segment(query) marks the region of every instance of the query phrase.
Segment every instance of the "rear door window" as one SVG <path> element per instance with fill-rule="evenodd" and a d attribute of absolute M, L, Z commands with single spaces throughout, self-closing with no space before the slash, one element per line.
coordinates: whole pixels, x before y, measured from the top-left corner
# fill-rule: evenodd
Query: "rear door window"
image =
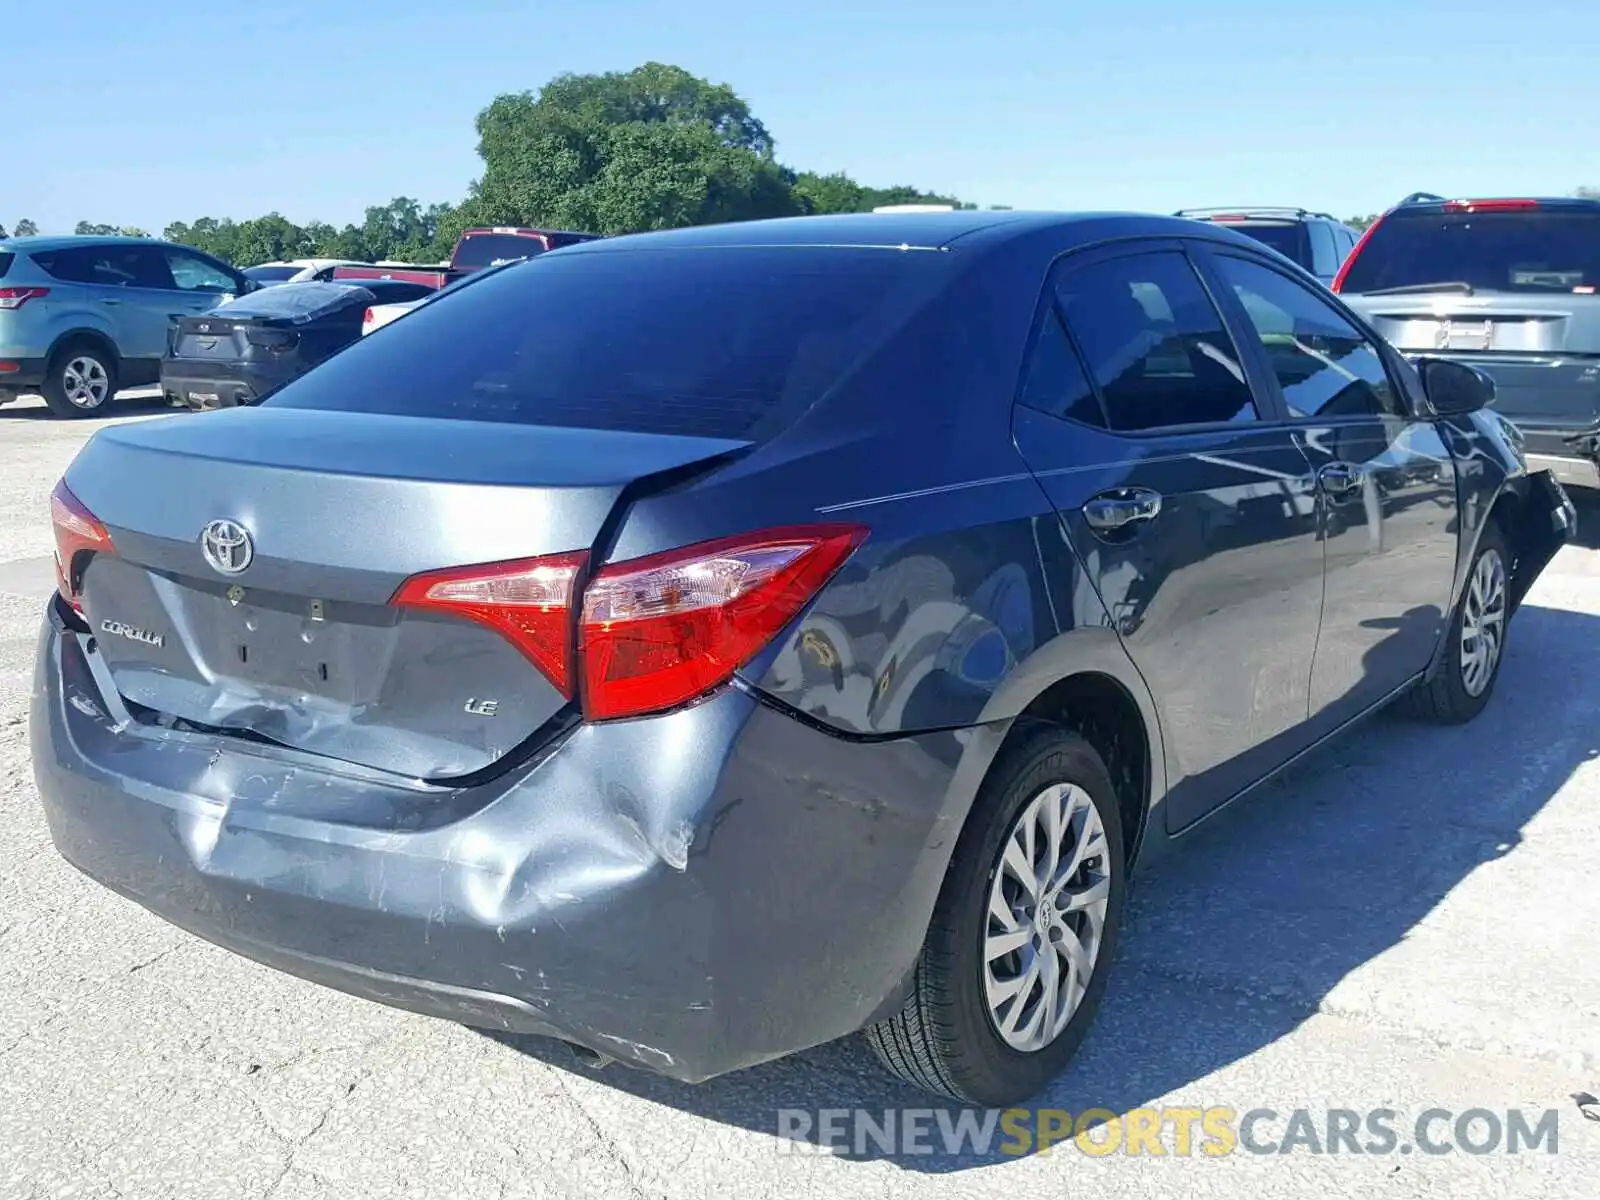
<path fill-rule="evenodd" d="M 170 286 L 164 264 L 156 254 L 147 247 L 125 244 L 69 247 L 54 251 L 36 253 L 33 257 L 40 266 L 53 276 L 62 280 L 104 287 L 156 288 Z"/>
<path fill-rule="evenodd" d="M 1094 389 L 1082 364 L 1062 325 L 1060 317 L 1052 303 L 1045 313 L 1029 359 L 1019 403 L 1049 415 L 1103 428 L 1108 424 Z"/>
<path fill-rule="evenodd" d="M 1432 284 L 1466 284 L 1481 292 L 1542 293 L 1573 293 L 1600 286 L 1600 212 L 1600 208 L 1552 208 L 1491 212 L 1394 212 L 1382 219 L 1351 264 L 1341 289 L 1345 293 L 1373 292 L 1391 288 L 1419 288 Z"/>
<path fill-rule="evenodd" d="M 424 303 L 407 317 L 405 337 L 369 337 L 275 394 L 268 405 L 759 440 L 788 422 L 897 331 L 949 278 L 951 256 L 922 251 L 831 247 L 723 248 L 559 252 L 477 277 L 437 303 Z"/>
<path fill-rule="evenodd" d="M 1311 288 L 1270 267 L 1220 253 L 1213 258 L 1218 275 L 1239 300 L 1257 334 L 1292 418 L 1387 415 L 1404 416 L 1405 408 L 1386 371 L 1381 355 L 1364 334 Z"/>
<path fill-rule="evenodd" d="M 1109 259 L 1067 269 L 1055 285 L 1062 314 L 1102 398 L 1112 429 L 1127 432 L 1201 424 L 1257 421 L 1258 412 L 1235 347 L 1218 312 L 1187 258 L 1177 251 L 1159 251 Z"/>

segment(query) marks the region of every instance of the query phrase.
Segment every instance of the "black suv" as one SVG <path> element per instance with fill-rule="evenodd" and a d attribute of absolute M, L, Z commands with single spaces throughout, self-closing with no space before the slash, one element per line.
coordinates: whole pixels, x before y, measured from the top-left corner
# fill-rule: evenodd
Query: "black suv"
<path fill-rule="evenodd" d="M 1600 200 L 1589 198 L 1507 198 L 1453 199 L 1417 192 L 1381 216 L 1348 259 L 1332 289 L 1402 352 L 1455 358 L 1487 371 L 1497 383 L 1496 409 L 1522 430 L 1529 467 L 1550 470 L 1565 485 L 1600 490 Z"/>
<path fill-rule="evenodd" d="M 1345 259 L 1360 239 L 1360 233 L 1328 214 L 1289 207 L 1230 207 L 1180 210 L 1174 215 L 1203 222 L 1226 225 L 1263 243 L 1297 264 L 1327 285 L 1332 283 Z"/>

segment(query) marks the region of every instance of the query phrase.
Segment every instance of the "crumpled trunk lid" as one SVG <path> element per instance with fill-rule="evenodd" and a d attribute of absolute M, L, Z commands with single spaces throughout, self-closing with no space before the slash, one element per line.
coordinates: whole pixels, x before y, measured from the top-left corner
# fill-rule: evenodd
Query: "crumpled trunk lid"
<path fill-rule="evenodd" d="M 116 554 L 96 556 L 83 571 L 83 607 L 120 695 L 146 717 L 236 733 L 415 778 L 440 779 L 481 772 L 554 723 L 569 702 L 512 643 L 488 627 L 458 616 L 395 607 L 390 601 L 402 581 L 422 571 L 589 549 L 629 491 L 651 477 L 740 449 L 745 443 L 713 439 L 268 408 L 246 408 L 109 428 L 97 433 L 69 470 L 66 484 L 109 529 Z M 252 555 L 242 570 L 225 570 L 202 547 L 202 532 L 213 521 L 229 521 L 249 535 Z"/>

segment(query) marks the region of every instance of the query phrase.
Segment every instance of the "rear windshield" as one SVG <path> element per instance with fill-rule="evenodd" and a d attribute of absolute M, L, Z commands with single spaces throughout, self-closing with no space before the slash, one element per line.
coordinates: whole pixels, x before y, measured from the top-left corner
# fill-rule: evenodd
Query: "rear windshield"
<path fill-rule="evenodd" d="M 264 283 L 280 283 L 288 280 L 298 274 L 303 268 L 290 265 L 284 266 L 259 266 L 245 269 L 242 273 L 251 280 Z"/>
<path fill-rule="evenodd" d="M 273 395 L 266 403 L 276 406 L 760 440 L 790 422 L 867 353 L 879 345 L 943 284 L 947 255 L 921 251 L 848 248 L 729 248 L 553 254 L 482 277 L 415 310 L 402 325 L 378 331 Z"/>
<path fill-rule="evenodd" d="M 4 251 L 0 251 L 0 278 L 4 278 L 8 272 L 11 265 L 15 257 L 14 252 Z"/>
<path fill-rule="evenodd" d="M 481 234 L 466 236 L 458 246 L 451 265 L 458 269 L 480 269 L 497 263 L 519 259 L 543 253 L 545 249 L 543 241 L 533 236 L 498 234 Z"/>
<path fill-rule="evenodd" d="M 1242 224 L 1230 223 L 1227 227 L 1255 239 L 1295 262 L 1303 264 L 1304 258 L 1302 227 L 1296 224 Z"/>
<path fill-rule="evenodd" d="M 306 282 L 266 288 L 223 304 L 212 310 L 212 315 L 233 319 L 288 320 L 298 324 L 310 321 L 340 308 L 357 304 L 368 305 L 375 301 L 374 293 L 364 287 L 330 282 Z"/>
<path fill-rule="evenodd" d="M 1523 211 L 1476 213 L 1395 213 L 1384 218 L 1352 261 L 1341 290 L 1349 294 L 1432 284 L 1467 283 L 1476 291 L 1539 293 L 1584 291 L 1600 284 L 1600 211 Z"/>

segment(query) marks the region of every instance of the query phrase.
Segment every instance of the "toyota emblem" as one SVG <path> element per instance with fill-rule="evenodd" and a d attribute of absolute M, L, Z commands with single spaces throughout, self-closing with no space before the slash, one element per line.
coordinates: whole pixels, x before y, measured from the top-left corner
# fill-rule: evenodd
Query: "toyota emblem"
<path fill-rule="evenodd" d="M 218 519 L 208 523 L 202 532 L 200 540 L 204 557 L 215 570 L 225 575 L 236 575 L 248 568 L 254 558 L 254 546 L 248 531 L 240 524 L 232 520 Z"/>

